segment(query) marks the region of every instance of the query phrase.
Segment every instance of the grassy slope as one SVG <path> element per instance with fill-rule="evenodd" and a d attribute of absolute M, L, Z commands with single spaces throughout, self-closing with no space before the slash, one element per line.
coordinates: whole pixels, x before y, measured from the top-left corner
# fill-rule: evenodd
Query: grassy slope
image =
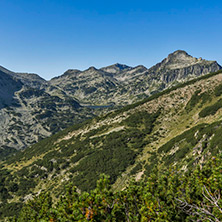
<path fill-rule="evenodd" d="M 64 185 L 71 181 L 82 190 L 94 189 L 96 181 L 101 173 L 109 174 L 114 188 L 122 189 L 130 176 L 135 176 L 137 180 L 149 174 L 155 164 L 165 167 L 171 164 L 179 164 L 183 169 L 190 167 L 199 162 L 204 162 L 207 157 L 218 153 L 221 147 L 219 136 L 222 130 L 221 124 L 222 112 L 218 104 L 222 96 L 221 92 L 222 74 L 219 72 L 200 77 L 200 78 L 164 91 L 138 103 L 126 107 L 122 109 L 69 128 L 49 138 L 43 140 L 21 153 L 2 163 L 1 173 L 1 198 L 10 202 L 27 199 L 30 193 L 36 193 L 44 189 L 53 190 L 56 198 L 62 193 Z M 204 117 L 198 115 L 204 111 Z"/>

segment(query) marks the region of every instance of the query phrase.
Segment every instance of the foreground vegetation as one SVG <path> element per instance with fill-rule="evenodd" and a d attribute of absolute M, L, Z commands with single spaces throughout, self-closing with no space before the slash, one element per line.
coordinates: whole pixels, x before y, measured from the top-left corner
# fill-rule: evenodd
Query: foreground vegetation
<path fill-rule="evenodd" d="M 15 222 L 30 221 L 108 221 L 165 221 L 216 221 L 218 222 L 222 220 L 222 201 L 221 197 L 222 185 L 222 154 L 218 158 L 214 157 L 203 166 L 199 165 L 194 170 L 183 173 L 175 168 L 160 171 L 157 166 L 144 182 L 138 182 L 132 181 L 125 190 L 117 192 L 113 192 L 110 185 L 109 178 L 103 174 L 97 182 L 97 187 L 90 192 L 86 192 L 80 193 L 75 186 L 71 185 L 67 188 L 66 194 L 62 196 L 57 204 L 54 204 L 50 193 L 42 193 L 37 197 L 26 204 L 18 217 L 11 220 Z"/>

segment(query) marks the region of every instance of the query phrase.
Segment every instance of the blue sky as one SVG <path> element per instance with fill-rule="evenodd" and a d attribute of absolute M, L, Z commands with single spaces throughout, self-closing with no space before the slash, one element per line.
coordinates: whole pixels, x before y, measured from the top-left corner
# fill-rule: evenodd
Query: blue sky
<path fill-rule="evenodd" d="M 44 78 L 47 79 L 60 75 L 68 69 L 75 68 L 83 70 L 90 66 L 94 66 L 98 68 L 116 63 L 122 63 L 133 66 L 141 64 L 150 67 L 163 59 L 170 53 L 178 49 L 183 49 L 193 56 L 217 61 L 222 65 L 222 1 L 207 1 L 203 0 L 189 1 L 154 1 L 128 0 L 129 1 L 106 0 L 101 1 L 93 0 L 89 1 L 83 0 L 0 0 L 0 65 L 14 71 L 37 73 Z"/>

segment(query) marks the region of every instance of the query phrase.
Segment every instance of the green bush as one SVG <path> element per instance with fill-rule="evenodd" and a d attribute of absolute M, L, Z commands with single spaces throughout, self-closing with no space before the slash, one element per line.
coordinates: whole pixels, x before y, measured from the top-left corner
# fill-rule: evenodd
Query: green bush
<path fill-rule="evenodd" d="M 221 84 L 215 88 L 214 92 L 216 96 L 218 96 L 222 95 L 222 84 Z"/>
<path fill-rule="evenodd" d="M 222 157 L 218 156 L 209 161 L 201 168 L 198 166 L 191 170 L 183 174 L 175 168 L 167 169 L 160 171 L 155 168 L 149 175 L 146 181 L 138 182 L 132 181 L 124 190 L 117 192 L 112 192 L 109 176 L 101 175 L 94 189 L 89 192 L 77 193 L 77 188 L 71 184 L 66 188 L 66 192 L 60 199 L 55 206 L 49 193 L 42 193 L 33 200 L 28 202 L 23 208 L 18 217 L 13 218 L 15 222 L 32 221 L 111 221 L 131 221 L 135 222 L 156 221 L 172 221 L 176 222 L 185 221 L 208 221 L 209 219 L 213 221 L 222 221 L 222 215 L 220 211 L 222 204 L 220 197 L 215 205 L 209 198 L 209 193 L 215 198 L 220 196 L 220 190 L 222 186 L 221 173 Z"/>
<path fill-rule="evenodd" d="M 201 111 L 199 114 L 199 117 L 203 118 L 210 115 L 214 115 L 222 106 L 222 99 L 219 100 L 214 104 L 210 106 L 208 106 L 202 110 Z"/>

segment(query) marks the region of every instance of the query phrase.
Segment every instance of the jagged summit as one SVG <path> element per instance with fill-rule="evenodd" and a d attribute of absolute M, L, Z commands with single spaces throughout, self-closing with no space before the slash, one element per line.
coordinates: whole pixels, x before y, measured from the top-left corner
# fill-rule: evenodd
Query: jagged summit
<path fill-rule="evenodd" d="M 64 74 L 72 73 L 76 73 L 81 72 L 80 70 L 76 69 L 68 69 Z"/>
<path fill-rule="evenodd" d="M 216 66 L 214 67 L 219 66 L 216 61 L 209 61 L 201 58 L 197 58 L 193 57 L 183 50 L 178 50 L 174 52 L 169 54 L 168 56 L 159 63 L 152 67 L 151 68 L 150 70 L 153 72 L 164 70 L 171 70 L 178 69 L 182 69 L 186 67 L 197 66 Z M 204 74 L 206 74 L 205 71 Z"/>
<path fill-rule="evenodd" d="M 103 69 L 103 71 L 111 73 L 116 74 L 124 70 L 127 70 L 133 68 L 124 64 L 116 63 L 115 64 L 105 67 L 101 68 L 102 71 Z"/>
<path fill-rule="evenodd" d="M 115 104 L 120 105 L 132 103 L 138 99 L 136 98 L 143 98 L 163 89 L 179 81 L 185 81 L 190 78 L 194 78 L 200 75 L 206 74 L 210 72 L 214 72 L 222 68 L 214 61 L 210 61 L 198 59 L 191 56 L 184 50 L 177 50 L 169 55 L 159 63 L 148 69 L 144 65 L 139 65 L 135 67 L 131 67 L 124 64 L 117 63 L 104 67 L 100 68 L 91 67 L 83 71 L 67 71 L 68 75 L 63 75 L 50 81 L 51 84 L 64 90 L 67 94 L 76 98 L 82 103 L 102 105 L 107 104 Z"/>
<path fill-rule="evenodd" d="M 51 81 L 53 81 L 62 77 L 74 76 L 81 72 L 80 70 L 76 69 L 68 69 L 68 70 L 64 72 L 65 73 L 60 76 L 55 77 L 50 80 Z"/>
<path fill-rule="evenodd" d="M 89 70 L 92 71 L 90 70 L 95 71 L 98 69 L 93 66 L 90 66 L 89 68 L 84 71 L 87 71 Z"/>
<path fill-rule="evenodd" d="M 192 57 L 192 56 L 188 54 L 185 50 L 178 50 L 174 51 L 174 52 L 169 54 L 168 57 L 177 57 L 183 55 L 183 56 Z"/>
<path fill-rule="evenodd" d="M 134 68 L 132 69 L 136 70 L 140 70 L 142 72 L 146 71 L 148 69 L 146 67 L 142 65 L 139 65 Z"/>
<path fill-rule="evenodd" d="M 185 51 L 183 50 L 178 50 L 168 55 L 168 57 L 166 59 L 166 63 L 180 63 L 180 64 L 185 62 L 186 63 L 193 63 L 198 61 L 197 58 L 195 58 L 190 55 Z"/>
<path fill-rule="evenodd" d="M 21 81 L 25 86 L 27 86 L 35 88 L 40 88 L 41 86 L 45 86 L 46 83 L 47 85 L 47 81 L 41 77 L 37 74 L 33 73 L 30 73 L 14 72 L 7 69 L 2 66 L 0 66 L 0 72 L 1 72 L 10 76 L 14 79 Z"/>

